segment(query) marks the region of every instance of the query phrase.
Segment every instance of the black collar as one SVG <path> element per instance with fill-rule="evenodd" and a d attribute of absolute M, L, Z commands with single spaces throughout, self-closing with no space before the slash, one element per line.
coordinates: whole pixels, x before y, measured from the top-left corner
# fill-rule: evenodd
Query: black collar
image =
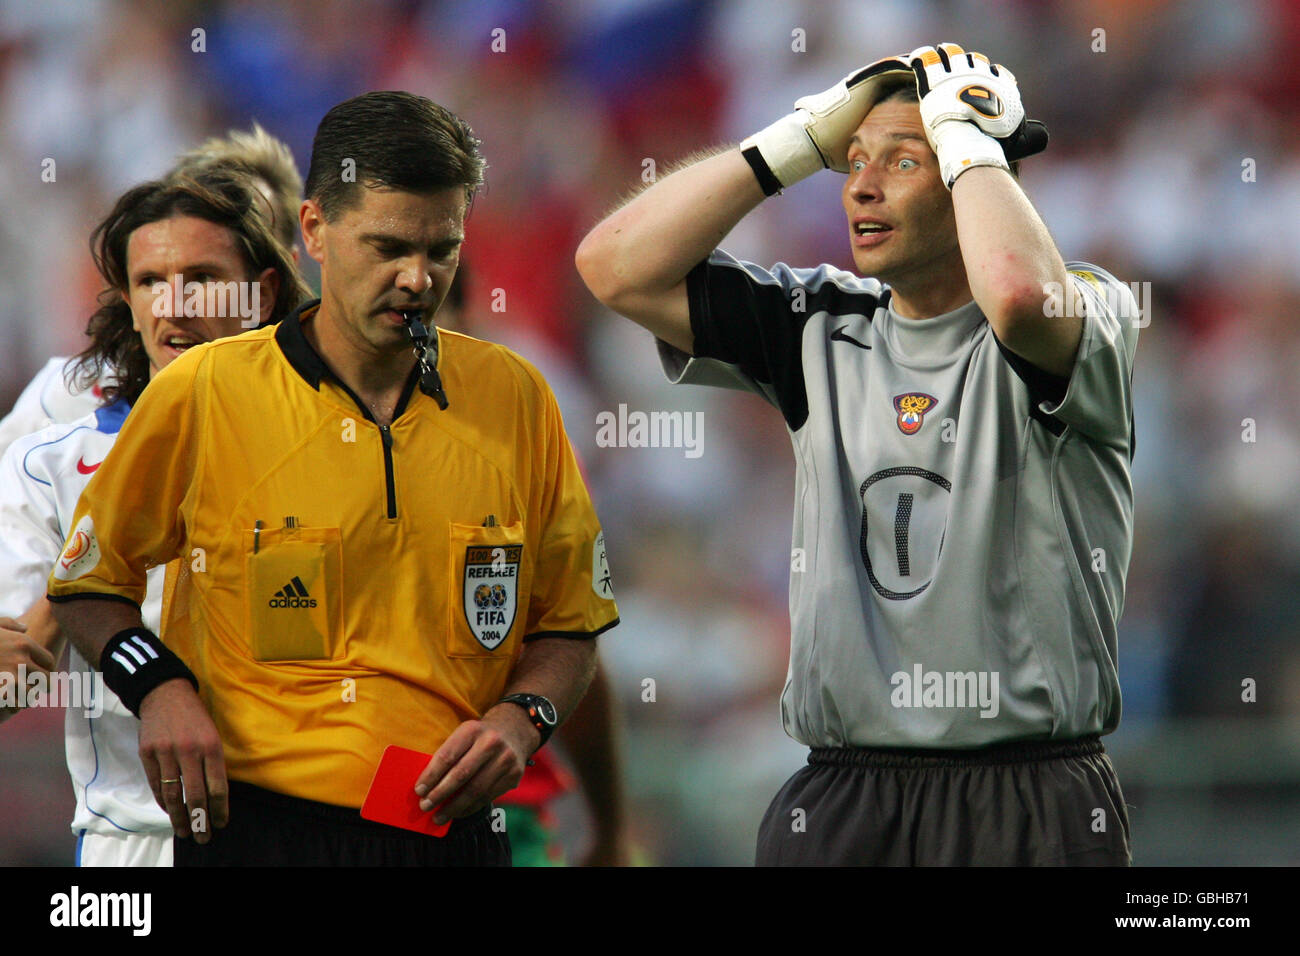
<path fill-rule="evenodd" d="M 323 377 L 337 379 L 306 338 L 301 325 L 301 320 L 305 313 L 314 313 L 320 304 L 319 298 L 306 302 L 279 323 L 275 333 L 275 338 L 286 358 L 301 377 L 318 391 Z"/>
<path fill-rule="evenodd" d="M 319 298 L 304 303 L 289 316 L 280 322 L 274 334 L 277 343 L 294 370 L 309 384 L 318 391 L 322 380 L 328 377 L 349 395 L 368 420 L 373 420 L 371 413 L 360 399 L 331 369 L 307 339 L 302 327 L 302 319 L 311 317 L 320 305 Z M 394 415 L 394 420 L 404 412 L 414 392 L 419 379 L 419 367 L 417 363 L 412 369 L 398 402 Z"/>

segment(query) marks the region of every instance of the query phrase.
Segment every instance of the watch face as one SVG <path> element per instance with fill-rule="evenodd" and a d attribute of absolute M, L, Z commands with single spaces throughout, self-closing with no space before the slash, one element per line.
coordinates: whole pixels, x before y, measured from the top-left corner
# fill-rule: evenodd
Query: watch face
<path fill-rule="evenodd" d="M 553 725 L 557 723 L 557 713 L 550 701 L 543 698 L 535 698 L 535 705 L 539 715 L 544 722 L 549 725 Z"/>

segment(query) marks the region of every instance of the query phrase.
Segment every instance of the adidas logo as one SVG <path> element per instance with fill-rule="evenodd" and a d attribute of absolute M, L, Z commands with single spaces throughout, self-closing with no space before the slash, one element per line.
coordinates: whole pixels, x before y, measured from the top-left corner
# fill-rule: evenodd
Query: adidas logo
<path fill-rule="evenodd" d="M 311 597 L 298 576 L 294 576 L 288 584 L 274 595 L 268 602 L 268 607 L 291 608 L 312 608 L 317 606 L 317 601 Z"/>

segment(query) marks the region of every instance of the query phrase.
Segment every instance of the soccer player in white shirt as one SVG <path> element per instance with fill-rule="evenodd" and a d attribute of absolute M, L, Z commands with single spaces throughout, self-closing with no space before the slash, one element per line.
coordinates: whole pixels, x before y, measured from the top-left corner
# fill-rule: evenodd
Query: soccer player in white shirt
<path fill-rule="evenodd" d="M 275 235 L 297 262 L 296 227 L 298 206 L 301 201 L 302 180 L 289 147 L 255 122 L 250 131 L 232 130 L 223 137 L 214 137 L 179 157 L 170 175 L 191 175 L 213 167 L 236 171 L 249 176 L 266 200 Z M 57 356 L 49 359 L 19 395 L 12 409 L 0 422 L 0 452 L 21 437 L 51 424 L 70 423 L 90 414 L 103 402 L 103 389 L 113 383 L 114 368 L 95 361 L 94 355 L 73 357 Z"/>
<path fill-rule="evenodd" d="M 288 250 L 274 235 L 266 201 L 248 175 L 217 166 L 133 188 L 123 195 L 92 237 L 97 264 L 108 289 L 90 325 L 93 343 L 84 355 L 97 377 L 110 362 L 115 370 L 113 383 L 105 389 L 105 404 L 76 422 L 51 426 L 14 442 L 0 460 L 0 618 L 8 618 L 10 627 L 0 632 L 0 666 L 26 663 L 39 669 L 51 669 L 60 649 L 39 646 L 51 639 L 44 595 L 48 574 L 60 556 L 80 494 L 111 447 L 130 408 L 153 375 L 190 347 L 278 320 L 293 310 L 307 293 Z M 138 756 L 138 721 L 102 683 L 103 699 L 66 709 L 67 758 L 78 801 L 72 829 L 78 834 L 78 865 L 171 865 L 172 830 L 166 813 L 155 801 Z M 150 627 L 160 628 L 164 567 L 152 569 L 142 613 Z M 253 315 L 228 307 L 233 299 L 191 295 L 219 284 L 241 283 L 244 301 L 258 305 Z M 91 686 L 90 667 L 73 648 L 69 668 L 87 675 L 82 686 Z M 35 642 L 13 621 L 21 615 L 42 634 Z M 208 300 L 227 304 L 214 315 L 205 308 Z M 141 463 L 141 481 L 148 481 L 148 463 Z"/>

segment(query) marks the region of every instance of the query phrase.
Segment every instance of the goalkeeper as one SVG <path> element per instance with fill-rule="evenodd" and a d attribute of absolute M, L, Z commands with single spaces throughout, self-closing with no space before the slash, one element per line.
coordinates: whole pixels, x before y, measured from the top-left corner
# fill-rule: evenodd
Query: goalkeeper
<path fill-rule="evenodd" d="M 765 398 L 785 419 L 795 452 L 796 489 L 790 605 L 792 628 L 790 675 L 780 703 L 786 732 L 811 748 L 809 762 L 776 795 L 759 829 L 759 864 L 1126 865 L 1131 861 L 1126 807 L 1100 737 L 1115 730 L 1120 716 L 1116 631 L 1132 544 L 1132 370 L 1139 319 L 1132 296 L 1107 272 L 1086 263 L 1066 263 L 1017 182 L 1015 162 L 1047 146 L 1043 126 L 1026 120 L 1015 77 L 982 55 L 943 43 L 866 66 L 739 145 L 666 176 L 595 227 L 578 249 L 577 268 L 597 299 L 653 332 L 670 380 L 748 390 Z M 833 268 L 760 267 L 714 248 L 741 219 L 767 198 L 826 167 L 843 175 L 842 199 L 856 274 Z"/>

